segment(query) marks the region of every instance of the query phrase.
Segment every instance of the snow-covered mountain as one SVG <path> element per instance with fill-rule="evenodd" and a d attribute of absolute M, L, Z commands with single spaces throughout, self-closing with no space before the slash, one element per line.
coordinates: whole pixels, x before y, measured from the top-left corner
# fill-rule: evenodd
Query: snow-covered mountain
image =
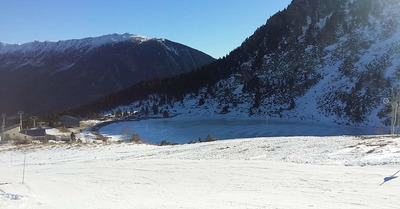
<path fill-rule="evenodd" d="M 70 107 L 84 103 L 103 95 L 126 88 L 140 81 L 161 77 L 165 77 L 185 72 L 214 60 L 213 58 L 201 52 L 186 46 L 164 39 L 158 39 L 132 34 L 113 34 L 97 37 L 53 42 L 49 41 L 41 42 L 37 41 L 19 45 L 0 43 L 0 94 L 3 102 L 0 103 L 0 112 L 14 112 L 21 109 L 31 113 L 44 112 L 49 112 L 59 109 Z"/>
<path fill-rule="evenodd" d="M 217 85 L 225 87 L 216 91 L 217 97 L 217 102 L 228 104 L 232 107 L 245 101 L 251 104 L 251 112 L 256 113 L 278 115 L 282 117 L 295 117 L 334 121 L 338 123 L 355 124 L 382 124 L 389 109 L 382 103 L 382 99 L 386 97 L 390 98 L 391 88 L 399 89 L 400 75 L 400 0 L 338 0 L 334 1 L 312 0 L 294 0 L 287 9 L 274 15 L 236 50 L 231 53 L 229 58 L 237 62 L 235 73 L 230 74 L 228 78 L 220 80 Z"/>
<path fill-rule="evenodd" d="M 133 105 L 145 110 L 156 105 L 160 108 L 171 110 L 176 102 L 180 105 L 177 111 L 182 110 L 204 114 L 227 113 L 241 113 L 247 115 L 268 115 L 274 117 L 280 117 L 329 121 L 341 124 L 365 124 L 381 126 L 389 119 L 390 106 L 382 103 L 383 98 L 391 98 L 392 87 L 400 93 L 400 0 L 294 0 L 287 8 L 273 16 L 239 47 L 231 52 L 228 56 L 187 75 L 157 83 L 150 83 L 145 87 L 137 86 L 116 94 L 116 98 L 124 98 L 124 102 L 106 103 L 99 101 L 83 108 L 97 109 L 102 111 L 122 105 L 128 105 L 127 98 Z M 131 93 L 140 89 L 147 89 L 148 96 Z M 108 97 L 103 101 L 109 101 Z"/>
<path fill-rule="evenodd" d="M 153 38 L 134 34 L 124 33 L 126 34 L 111 34 L 98 37 L 92 37 L 81 39 L 77 39 L 61 41 L 43 41 L 45 42 L 37 41 L 31 42 L 23 44 L 8 44 L 0 42 L 0 54 L 13 53 L 17 52 L 25 54 L 32 53 L 42 53 L 52 51 L 60 53 L 64 51 L 73 49 L 78 50 L 82 52 L 88 52 L 96 48 L 106 44 L 114 44 L 126 41 L 138 42 L 139 43 L 150 40 Z"/>

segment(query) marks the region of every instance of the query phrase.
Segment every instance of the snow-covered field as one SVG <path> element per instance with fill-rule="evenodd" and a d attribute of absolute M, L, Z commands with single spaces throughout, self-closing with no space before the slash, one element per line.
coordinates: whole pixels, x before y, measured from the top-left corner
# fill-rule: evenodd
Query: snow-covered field
<path fill-rule="evenodd" d="M 150 145 L 123 143 L 117 144 L 49 145 L 15 149 L 11 146 L 0 146 L 0 208 L 163 208 L 257 208 L 261 209 L 280 208 L 399 208 L 400 181 L 397 177 L 400 166 L 400 138 L 376 137 L 296 137 L 260 138 L 229 140 L 206 143 L 159 147 Z M 26 161 L 24 184 L 22 185 L 24 157 Z"/>

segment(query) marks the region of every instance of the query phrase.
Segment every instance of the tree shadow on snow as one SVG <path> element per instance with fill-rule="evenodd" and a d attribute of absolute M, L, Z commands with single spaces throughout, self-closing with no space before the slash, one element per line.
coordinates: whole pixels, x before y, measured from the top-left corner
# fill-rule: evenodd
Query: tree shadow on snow
<path fill-rule="evenodd" d="M 398 171 L 394 174 L 392 176 L 386 177 L 384 178 L 384 182 L 383 182 L 379 185 L 381 186 L 385 183 L 391 180 L 398 178 L 398 176 L 394 176 L 400 172 L 400 170 Z"/>

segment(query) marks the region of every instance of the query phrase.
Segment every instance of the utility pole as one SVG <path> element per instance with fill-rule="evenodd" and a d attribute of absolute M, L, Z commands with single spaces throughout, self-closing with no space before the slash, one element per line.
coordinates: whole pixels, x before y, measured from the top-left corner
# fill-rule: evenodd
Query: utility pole
<path fill-rule="evenodd" d="M 395 103 L 394 107 L 392 104 L 392 108 L 396 109 L 394 111 L 394 127 L 397 126 L 397 134 L 399 134 L 400 124 L 400 96 L 398 93 L 395 97 Z M 395 134 L 395 130 L 393 130 L 393 134 Z M 394 96 L 394 93 L 393 94 Z"/>
<path fill-rule="evenodd" d="M 2 115 L 1 113 L 2 121 L 2 130 L 1 128 L 2 134 L 2 138 L 0 139 L 5 140 L 5 121 L 6 115 L 4 112 Z"/>
<path fill-rule="evenodd" d="M 31 118 L 33 121 L 33 128 L 36 128 L 36 122 L 37 116 L 32 116 Z"/>
<path fill-rule="evenodd" d="M 24 185 L 25 173 L 26 158 L 26 151 L 25 149 L 24 156 L 24 161 L 23 168 L 22 185 Z"/>
<path fill-rule="evenodd" d="M 20 130 L 22 130 L 23 129 L 22 124 L 22 115 L 25 113 L 22 111 L 18 111 L 17 113 L 20 117 Z"/>

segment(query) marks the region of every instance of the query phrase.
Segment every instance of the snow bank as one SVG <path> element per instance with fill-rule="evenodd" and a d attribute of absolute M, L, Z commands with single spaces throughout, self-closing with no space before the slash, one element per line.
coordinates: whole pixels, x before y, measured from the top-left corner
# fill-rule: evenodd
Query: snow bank
<path fill-rule="evenodd" d="M 186 145 L 168 146 L 136 145 L 128 143 L 112 144 L 85 144 L 36 146 L 24 149 L 8 146 L 0 151 L 0 208 L 168 208 L 280 208 L 395 208 L 399 205 L 396 196 L 400 188 L 400 182 L 396 177 L 400 162 L 400 139 L 387 136 L 355 137 L 293 137 L 261 138 L 230 140 Z M 24 185 L 21 185 L 24 159 L 26 163 Z"/>

